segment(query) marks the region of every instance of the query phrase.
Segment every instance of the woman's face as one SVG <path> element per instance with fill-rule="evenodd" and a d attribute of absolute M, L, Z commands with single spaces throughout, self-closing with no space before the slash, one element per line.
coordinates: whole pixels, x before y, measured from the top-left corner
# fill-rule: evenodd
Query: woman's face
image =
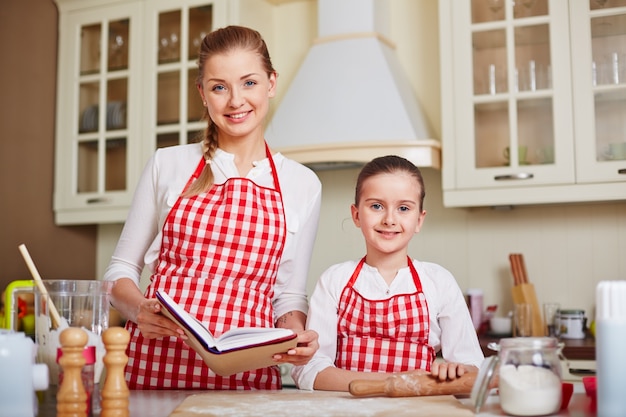
<path fill-rule="evenodd" d="M 411 174 L 401 171 L 393 173 L 378 174 L 368 178 L 363 182 L 358 206 L 352 205 L 352 217 L 355 225 L 361 229 L 365 239 L 368 255 L 386 255 L 400 253 L 405 254 L 411 239 L 420 230 L 426 213 L 420 208 L 420 187 L 418 182 Z"/>
<path fill-rule="evenodd" d="M 201 96 L 207 107 L 209 116 L 218 129 L 220 140 L 253 137 L 263 137 L 264 121 L 269 109 L 269 99 L 275 96 L 276 80 L 276 74 L 272 73 L 269 77 L 263 67 L 261 58 L 255 52 L 244 50 L 236 50 L 228 53 L 214 55 L 205 62 L 202 85 L 198 87 Z"/>

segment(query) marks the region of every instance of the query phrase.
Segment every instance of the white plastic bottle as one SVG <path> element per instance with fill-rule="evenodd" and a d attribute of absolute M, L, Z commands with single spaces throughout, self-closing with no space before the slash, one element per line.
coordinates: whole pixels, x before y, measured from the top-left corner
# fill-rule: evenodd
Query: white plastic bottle
<path fill-rule="evenodd" d="M 599 417 L 626 417 L 626 396 L 623 389 L 626 385 L 626 328 L 626 281 L 602 281 L 597 284 L 596 295 L 596 339 L 597 411 Z"/>

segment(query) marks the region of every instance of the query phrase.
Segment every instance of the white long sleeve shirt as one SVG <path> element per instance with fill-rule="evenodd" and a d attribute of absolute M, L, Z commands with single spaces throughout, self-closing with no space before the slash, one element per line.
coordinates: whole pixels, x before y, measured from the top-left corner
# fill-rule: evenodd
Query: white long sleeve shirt
<path fill-rule="evenodd" d="M 454 277 L 449 271 L 437 264 L 412 260 L 419 276 L 428 306 L 430 331 L 428 337 L 428 342 L 437 352 L 441 351 L 444 360 L 480 367 L 484 358 L 463 294 Z M 318 332 L 320 348 L 309 363 L 303 366 L 294 367 L 291 373 L 299 389 L 312 390 L 317 374 L 328 367 L 334 366 L 337 350 L 337 313 L 342 292 L 359 262 L 355 260 L 333 265 L 321 275 L 310 301 L 310 306 L 307 321 L 307 328 Z M 399 294 L 415 293 L 416 288 L 408 266 L 400 270 L 389 287 L 376 268 L 364 264 L 353 288 L 365 298 L 372 300 L 384 300 Z"/>
<path fill-rule="evenodd" d="M 195 143 L 186 145 L 158 149 L 146 165 L 137 186 L 126 222 L 110 263 L 105 272 L 104 279 L 113 281 L 124 277 L 133 279 L 138 285 L 144 265 L 153 273 L 157 263 L 162 241 L 162 229 L 165 219 L 202 158 L 201 144 Z M 279 317 L 290 311 L 301 311 L 306 314 L 308 307 L 306 289 L 307 274 L 318 225 L 321 200 L 321 184 L 314 172 L 302 165 L 278 153 L 273 156 L 281 188 L 288 232 L 278 272 L 273 301 L 275 317 Z M 210 163 L 214 176 L 214 183 L 221 184 L 230 178 L 239 177 L 233 155 L 218 149 Z M 269 160 L 266 158 L 255 163 L 246 177 L 261 186 L 275 188 Z"/>

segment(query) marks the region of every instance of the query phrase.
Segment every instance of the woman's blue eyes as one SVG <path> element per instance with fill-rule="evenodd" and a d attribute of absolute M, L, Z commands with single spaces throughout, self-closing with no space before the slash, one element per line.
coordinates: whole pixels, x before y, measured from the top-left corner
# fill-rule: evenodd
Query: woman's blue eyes
<path fill-rule="evenodd" d="M 214 91 L 223 91 L 227 88 L 223 85 L 216 85 L 212 87 L 213 92 Z M 244 86 L 248 87 L 253 86 L 257 84 L 257 82 L 251 80 L 244 82 Z"/>

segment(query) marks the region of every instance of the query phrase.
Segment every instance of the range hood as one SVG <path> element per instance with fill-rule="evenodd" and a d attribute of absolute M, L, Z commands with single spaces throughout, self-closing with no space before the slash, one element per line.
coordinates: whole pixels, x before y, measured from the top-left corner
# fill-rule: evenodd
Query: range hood
<path fill-rule="evenodd" d="M 394 51 L 395 47 L 386 36 L 390 23 L 389 0 L 318 0 L 318 36 L 275 112 L 266 131 L 267 140 L 275 150 L 314 169 L 328 169 L 358 166 L 378 156 L 393 154 L 404 156 L 420 167 L 440 168 L 440 142 L 434 139 L 417 99 Z"/>

